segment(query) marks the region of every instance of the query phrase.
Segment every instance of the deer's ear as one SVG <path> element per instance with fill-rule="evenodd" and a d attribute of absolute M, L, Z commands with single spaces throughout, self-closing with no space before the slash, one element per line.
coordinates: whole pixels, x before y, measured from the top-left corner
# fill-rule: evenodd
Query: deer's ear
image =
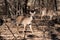
<path fill-rule="evenodd" d="M 31 11 L 30 14 L 32 14 Z"/>
<path fill-rule="evenodd" d="M 36 13 L 35 11 L 34 14 Z"/>

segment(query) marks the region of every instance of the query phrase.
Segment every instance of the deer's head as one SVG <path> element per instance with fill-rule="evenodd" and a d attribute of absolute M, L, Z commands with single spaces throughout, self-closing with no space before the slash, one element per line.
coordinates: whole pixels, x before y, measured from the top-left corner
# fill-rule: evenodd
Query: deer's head
<path fill-rule="evenodd" d="M 30 13 L 31 16 L 33 16 L 37 13 L 36 12 L 35 10 L 31 10 Z"/>

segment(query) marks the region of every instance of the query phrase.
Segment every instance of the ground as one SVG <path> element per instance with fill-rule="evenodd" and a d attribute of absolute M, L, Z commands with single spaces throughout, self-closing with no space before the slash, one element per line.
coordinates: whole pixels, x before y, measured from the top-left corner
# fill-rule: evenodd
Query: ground
<path fill-rule="evenodd" d="M 5 25 L 5 23 L 0 27 L 0 32 L 2 37 L 7 40 L 13 40 L 14 39 L 14 36 L 17 38 L 17 40 L 19 39 L 20 40 L 23 39 L 23 26 L 19 26 L 19 27 L 15 26 L 13 24 L 10 23 L 6 23 L 8 25 L 8 27 Z M 33 28 L 34 34 L 31 33 L 31 31 L 29 30 L 29 27 L 27 26 L 26 34 L 25 37 L 27 40 L 51 40 L 51 37 L 50 38 L 49 31 L 46 31 L 44 32 L 45 29 L 44 28 L 47 28 L 47 26 L 39 26 L 39 30 L 37 28 L 37 27 L 32 25 Z M 35 35 L 30 38 L 29 35 L 31 36 L 31 35 Z M 13 36 L 14 33 L 14 36 Z M 9 29 L 8 29 L 9 28 Z M 12 33 L 11 32 L 12 32 Z"/>

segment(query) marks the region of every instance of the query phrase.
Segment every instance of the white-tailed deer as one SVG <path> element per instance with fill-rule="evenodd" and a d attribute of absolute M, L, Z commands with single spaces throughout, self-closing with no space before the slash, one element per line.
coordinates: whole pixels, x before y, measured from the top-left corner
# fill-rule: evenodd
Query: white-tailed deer
<path fill-rule="evenodd" d="M 50 16 L 50 20 L 52 20 L 52 17 L 57 15 L 56 14 L 56 13 L 53 12 L 53 10 L 48 10 L 48 11 L 47 15 Z"/>
<path fill-rule="evenodd" d="M 35 0 L 28 0 L 27 6 L 30 6 L 34 5 Z"/>
<path fill-rule="evenodd" d="M 17 21 L 18 24 L 16 25 L 19 25 L 20 21 L 22 25 L 24 25 L 24 30 L 22 31 L 25 31 L 27 25 L 29 25 L 30 29 L 32 32 L 33 34 L 32 26 L 31 25 L 33 18 L 33 17 L 36 12 L 34 11 L 33 11 L 28 12 L 30 13 L 30 17 L 25 17 L 22 22 L 21 21 L 22 18 L 19 16 L 17 19 L 18 23 Z"/>
<path fill-rule="evenodd" d="M 34 3 L 35 5 L 35 0 L 28 0 L 27 5 L 28 6 L 27 9 L 29 6 L 31 10 L 33 7 L 33 10 L 35 6 Z"/>
<path fill-rule="evenodd" d="M 48 9 L 44 8 L 42 10 L 42 16 L 41 14 L 42 17 L 46 15 L 46 10 Z"/>
<path fill-rule="evenodd" d="M 47 9 L 46 8 L 42 8 L 41 13 L 41 18 L 42 20 L 44 15 L 45 17 L 47 13 L 46 12 Z"/>
<path fill-rule="evenodd" d="M 21 24 L 25 25 L 24 26 L 24 32 L 25 30 L 27 25 L 29 25 L 30 29 L 32 32 L 33 34 L 32 26 L 31 25 L 33 18 L 33 17 L 35 13 L 36 12 L 30 12 L 30 17 L 26 18 L 25 17 Z"/>

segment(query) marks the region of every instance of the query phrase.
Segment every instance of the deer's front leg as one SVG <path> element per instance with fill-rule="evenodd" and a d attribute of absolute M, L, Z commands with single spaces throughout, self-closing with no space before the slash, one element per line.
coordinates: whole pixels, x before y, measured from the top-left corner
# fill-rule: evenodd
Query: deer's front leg
<path fill-rule="evenodd" d="M 25 33 L 26 25 L 24 25 L 23 34 L 23 38 L 25 35 Z"/>
<path fill-rule="evenodd" d="M 26 27 L 26 25 L 24 25 L 24 30 L 22 31 L 25 31 Z"/>
<path fill-rule="evenodd" d="M 52 18 L 52 14 L 50 17 L 50 21 Z"/>
<path fill-rule="evenodd" d="M 29 25 L 31 31 L 33 34 L 33 30 L 31 25 Z"/>

